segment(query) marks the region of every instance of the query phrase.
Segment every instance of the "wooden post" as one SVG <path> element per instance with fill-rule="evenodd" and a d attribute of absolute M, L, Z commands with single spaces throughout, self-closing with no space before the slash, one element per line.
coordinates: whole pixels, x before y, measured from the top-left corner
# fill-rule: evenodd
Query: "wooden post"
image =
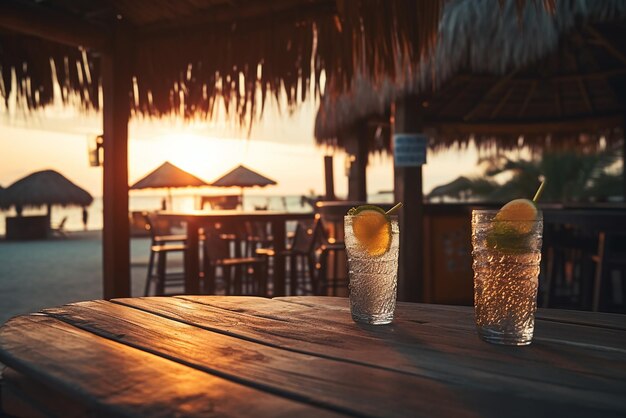
<path fill-rule="evenodd" d="M 103 115 L 104 149 L 103 180 L 103 288 L 105 299 L 131 296 L 130 273 L 130 233 L 128 213 L 128 125 L 130 114 L 129 94 L 131 85 L 131 76 L 129 63 L 132 57 L 129 45 L 132 39 L 125 28 L 118 26 L 113 29 L 112 52 L 102 55 Z"/>
<path fill-rule="evenodd" d="M 349 133 L 345 141 L 345 148 L 351 160 L 348 175 L 348 200 L 353 201 L 359 201 L 363 202 L 367 201 L 366 173 L 366 169 L 368 161 L 368 153 L 366 133 L 365 129 L 356 129 Z"/>
<path fill-rule="evenodd" d="M 623 140 L 622 145 L 622 201 L 626 203 L 626 116 L 625 114 L 622 126 L 623 126 L 622 131 Z"/>
<path fill-rule="evenodd" d="M 422 180 L 422 167 L 414 167 L 402 168 L 394 167 L 394 197 L 396 202 L 402 202 L 403 206 L 399 213 L 400 235 L 400 246 L 398 284 L 398 300 L 413 302 L 419 302 L 423 301 L 424 270 L 423 265 L 424 231 L 423 233 L 424 215 Z M 395 109 L 393 131 L 395 133 L 422 133 L 422 122 L 419 112 L 418 99 L 414 96 L 409 96 L 396 103 Z"/>
<path fill-rule="evenodd" d="M 324 162 L 325 184 L 325 200 L 330 201 L 335 200 L 334 183 L 333 158 L 333 156 L 324 156 Z"/>

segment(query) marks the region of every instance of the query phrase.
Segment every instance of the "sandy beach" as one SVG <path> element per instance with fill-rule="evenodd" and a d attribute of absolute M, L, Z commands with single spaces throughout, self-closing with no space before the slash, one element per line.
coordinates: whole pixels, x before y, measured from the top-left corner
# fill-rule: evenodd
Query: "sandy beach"
<path fill-rule="evenodd" d="M 20 241 L 14 242 L 0 240 L 0 324 L 13 316 L 24 313 L 35 312 L 43 308 L 56 306 L 72 302 L 102 298 L 102 244 L 100 230 L 86 232 L 69 232 L 68 238 L 37 241 Z M 149 238 L 132 238 L 131 245 L 132 296 L 143 296 L 149 249 Z M 181 265 L 181 261 L 173 257 L 170 265 L 176 269 Z"/>

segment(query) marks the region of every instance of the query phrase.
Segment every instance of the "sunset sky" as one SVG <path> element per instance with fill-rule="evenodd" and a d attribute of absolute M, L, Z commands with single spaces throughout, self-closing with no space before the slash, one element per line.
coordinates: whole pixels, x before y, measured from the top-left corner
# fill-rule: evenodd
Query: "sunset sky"
<path fill-rule="evenodd" d="M 238 164 L 244 164 L 277 181 L 278 185 L 267 189 L 251 191 L 250 194 L 293 195 L 309 194 L 310 188 L 321 194 L 324 190 L 323 169 L 323 155 L 335 154 L 335 190 L 340 197 L 347 193 L 347 179 L 345 175 L 345 154 L 314 145 L 313 131 L 316 103 L 308 102 L 292 114 L 279 114 L 275 107 L 269 106 L 262 121 L 255 124 L 250 135 L 226 122 L 221 118 L 217 121 L 186 124 L 179 120 L 135 120 L 131 122 L 129 133 L 129 181 L 133 182 L 166 160 L 208 181 L 212 181 Z M 0 111 L 0 184 L 5 187 L 30 172 L 50 168 L 57 170 L 96 196 L 102 195 L 102 170 L 88 166 L 87 151 L 89 139 L 101 132 L 101 115 L 94 113 L 86 114 L 69 107 L 56 105 L 40 111 L 27 113 L 13 109 Z M 474 148 L 461 151 L 452 151 L 428 156 L 428 163 L 425 167 L 424 188 L 427 191 L 460 175 L 474 172 L 477 156 Z M 372 194 L 382 190 L 391 190 L 394 185 L 391 158 L 384 156 L 372 156 L 368 169 L 368 193 Z"/>

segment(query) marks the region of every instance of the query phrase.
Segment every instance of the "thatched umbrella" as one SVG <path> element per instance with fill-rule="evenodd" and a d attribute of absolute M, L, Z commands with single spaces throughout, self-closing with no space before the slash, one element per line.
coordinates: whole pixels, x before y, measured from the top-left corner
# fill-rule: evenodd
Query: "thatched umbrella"
<path fill-rule="evenodd" d="M 515 148 L 519 146 L 518 139 L 523 134 L 523 144 L 538 150 L 548 144 L 554 147 L 560 139 L 568 140 L 568 147 L 574 138 L 578 147 L 589 147 L 590 139 L 604 137 L 609 143 L 623 139 L 622 126 L 625 109 L 626 57 L 622 42 L 626 35 L 626 2 L 619 0 L 594 1 L 590 0 L 558 1 L 552 14 L 530 2 L 520 9 L 518 2 L 512 0 L 501 2 L 501 8 L 486 0 L 451 0 L 445 4 L 438 30 L 437 42 L 432 54 L 423 61 L 417 70 L 400 72 L 395 77 L 373 82 L 367 73 L 354 77 L 350 92 L 346 94 L 330 79 L 316 118 L 315 135 L 319 143 L 342 146 L 342 134 L 369 119 L 375 124 L 385 127 L 389 125 L 389 111 L 393 102 L 412 94 L 423 118 L 424 129 L 432 136 L 431 147 L 435 149 L 467 143 L 473 138 L 480 147 Z M 376 143 L 370 140 L 370 149 L 375 151 L 380 143 L 390 146 L 389 140 Z"/>
<path fill-rule="evenodd" d="M 167 191 L 170 209 L 172 206 L 172 200 L 171 189 L 176 188 L 199 187 L 210 185 L 197 177 L 168 162 L 164 162 L 163 164 L 133 184 L 130 188 L 131 190 L 150 189 L 166 189 Z"/>
<path fill-rule="evenodd" d="M 262 175 L 242 165 L 240 165 L 219 178 L 211 184 L 214 187 L 240 187 L 241 191 L 241 203 L 243 208 L 244 188 L 257 187 L 265 187 L 269 185 L 276 185 L 277 182 Z"/>
<path fill-rule="evenodd" d="M 47 206 L 47 217 L 50 218 L 52 205 L 57 205 L 66 206 L 73 205 L 86 207 L 90 205 L 93 201 L 93 197 L 85 190 L 75 184 L 59 173 L 53 170 L 46 170 L 33 173 L 26 176 L 17 181 L 1 192 L 0 197 L 0 206 L 4 208 L 9 208 L 14 205 L 19 217 L 23 207 L 36 207 Z"/>

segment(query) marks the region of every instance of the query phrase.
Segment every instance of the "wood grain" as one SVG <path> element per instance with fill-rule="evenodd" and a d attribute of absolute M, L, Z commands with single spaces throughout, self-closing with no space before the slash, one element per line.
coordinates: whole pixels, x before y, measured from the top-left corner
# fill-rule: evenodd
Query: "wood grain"
<path fill-rule="evenodd" d="M 464 398 L 480 398 L 482 392 L 468 387 L 461 398 L 439 405 L 431 405 L 430 399 L 448 397 L 451 387 L 421 376 L 411 375 L 288 351 L 208 331 L 201 328 L 165 318 L 125 306 L 102 302 L 87 302 L 45 310 L 47 314 L 93 333 L 204 371 L 250 386 L 286 397 L 355 416 L 405 416 L 407 410 L 429 410 L 438 415 L 459 414 L 464 408 Z M 516 402 L 507 395 L 500 402 Z M 401 404 L 396 401 L 397 397 L 405 399 Z M 422 396 L 411 396 L 418 391 Z M 472 414 L 460 413 L 465 416 Z"/>
<path fill-rule="evenodd" d="M 324 310 L 266 299 L 238 297 L 181 297 L 177 298 L 122 299 L 117 301 L 191 324 L 268 345 L 307 354 L 397 371 L 470 387 L 493 388 L 526 394 L 531 397 L 562 399 L 567 398 L 570 403 L 610 404 L 618 408 L 622 404 L 620 392 L 624 387 L 625 370 L 614 367 L 616 359 L 623 363 L 624 355 L 612 352 L 597 354 L 578 347 L 566 347 L 571 353 L 564 353 L 549 346 L 540 348 L 526 349 L 496 346 L 484 343 L 476 337 L 474 331 L 447 329 L 443 331 L 438 327 L 401 320 L 391 327 L 358 327 L 338 309 Z M 199 301 L 221 306 L 197 306 Z M 568 361 L 567 356 L 578 357 L 578 362 Z"/>
<path fill-rule="evenodd" d="M 0 361 L 18 372 L 9 374 L 6 399 L 19 415 L 40 412 L 54 416 L 69 401 L 77 415 L 132 416 L 328 416 L 344 414 L 354 416 L 626 416 L 626 347 L 620 318 L 558 311 L 539 311 L 535 340 L 530 347 L 505 347 L 484 343 L 475 336 L 472 308 L 398 303 L 396 321 L 388 326 L 366 326 L 353 323 L 346 298 L 295 297 L 272 299 L 249 297 L 182 296 L 173 298 L 135 298 L 84 302 L 44 310 L 42 314 L 18 317 L 6 323 L 0 331 Z M 47 388 L 54 388 L 53 396 L 47 394 Z"/>
<path fill-rule="evenodd" d="M 0 361 L 25 375 L 42 383 L 56 388 L 66 394 L 80 399 L 89 409 L 89 413 L 98 416 L 143 416 L 160 417 L 183 416 L 248 416 L 260 415 L 270 411 L 283 416 L 326 416 L 332 413 L 240 385 L 98 336 L 69 325 L 49 316 L 32 315 L 15 318 L 6 323 L 0 332 Z"/>
<path fill-rule="evenodd" d="M 11 416 L 47 417 L 54 416 L 67 418 L 78 417 L 82 417 L 88 415 L 89 409 L 83 405 L 82 401 L 78 398 L 71 398 L 58 391 L 53 387 L 43 384 L 32 379 L 7 367 L 2 374 L 2 398 L 3 402 L 2 409 L 5 413 Z"/>

